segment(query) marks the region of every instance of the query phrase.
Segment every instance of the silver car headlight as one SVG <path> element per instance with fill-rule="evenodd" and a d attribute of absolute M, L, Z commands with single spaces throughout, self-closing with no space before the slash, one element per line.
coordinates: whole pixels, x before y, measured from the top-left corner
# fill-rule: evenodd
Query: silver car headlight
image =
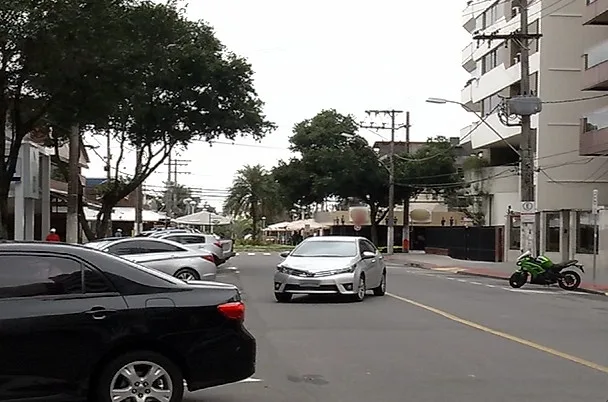
<path fill-rule="evenodd" d="M 341 274 L 348 273 L 353 273 L 356 269 L 356 264 L 355 264 L 351 266 L 350 267 L 320 272 L 315 275 L 316 276 L 328 276 Z"/>

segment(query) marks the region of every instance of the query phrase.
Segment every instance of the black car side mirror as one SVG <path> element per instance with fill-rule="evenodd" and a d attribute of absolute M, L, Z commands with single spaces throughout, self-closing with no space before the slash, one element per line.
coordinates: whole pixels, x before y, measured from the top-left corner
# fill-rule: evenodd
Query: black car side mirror
<path fill-rule="evenodd" d="M 284 251 L 280 253 L 280 256 L 284 258 L 285 258 L 289 256 L 291 252 L 289 251 Z"/>

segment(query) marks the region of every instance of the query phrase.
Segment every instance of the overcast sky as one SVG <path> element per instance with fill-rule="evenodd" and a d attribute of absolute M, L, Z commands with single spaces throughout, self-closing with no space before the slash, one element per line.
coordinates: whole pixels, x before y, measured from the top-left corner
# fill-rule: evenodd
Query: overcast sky
<path fill-rule="evenodd" d="M 179 168 L 192 174 L 178 176 L 179 183 L 198 189 L 209 203 L 219 208 L 237 170 L 246 165 L 262 164 L 270 169 L 279 160 L 289 158 L 288 141 L 294 123 L 313 116 L 323 109 L 333 108 L 344 114 L 351 113 L 363 121 L 366 109 L 397 109 L 411 111 L 412 140 L 424 140 L 432 135 L 459 136 L 460 129 L 473 120 L 465 111 L 454 105 L 436 105 L 424 103 L 427 97 L 440 97 L 460 101 L 460 92 L 469 76 L 461 67 L 461 52 L 471 39 L 461 25 L 461 15 L 466 1 L 454 0 L 416 1 L 406 0 L 377 0 L 373 3 L 342 0 L 311 0 L 304 2 L 269 0 L 192 0 L 187 8 L 191 19 L 203 19 L 215 28 L 218 38 L 231 50 L 248 59 L 253 66 L 256 89 L 264 102 L 266 115 L 278 125 L 278 130 L 259 143 L 246 139 L 237 139 L 234 145 L 221 144 L 194 143 L 179 158 L 193 161 L 188 166 Z M 105 146 L 91 153 L 91 162 L 87 177 L 104 177 Z M 160 189 L 168 171 L 163 167 L 145 183 Z M 362 135 L 371 143 L 390 133 L 362 131 Z M 120 168 L 129 171 L 133 169 L 133 156 Z M 91 145 L 102 145 L 103 141 L 89 140 Z M 405 132 L 401 129 L 398 139 L 403 140 Z M 113 146 L 112 153 L 118 152 L 117 146 Z"/>

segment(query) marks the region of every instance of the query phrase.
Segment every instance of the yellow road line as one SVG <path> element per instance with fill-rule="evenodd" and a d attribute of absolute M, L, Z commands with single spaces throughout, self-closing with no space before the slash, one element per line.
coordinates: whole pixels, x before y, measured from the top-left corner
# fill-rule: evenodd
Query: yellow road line
<path fill-rule="evenodd" d="M 482 325 L 456 316 L 433 307 L 387 292 L 386 295 L 398 300 L 408 303 L 434 313 L 450 320 L 479 330 L 535 349 L 570 361 L 604 373 L 608 375 L 608 367 L 550 348 L 527 340 L 522 338 L 489 328 Z"/>

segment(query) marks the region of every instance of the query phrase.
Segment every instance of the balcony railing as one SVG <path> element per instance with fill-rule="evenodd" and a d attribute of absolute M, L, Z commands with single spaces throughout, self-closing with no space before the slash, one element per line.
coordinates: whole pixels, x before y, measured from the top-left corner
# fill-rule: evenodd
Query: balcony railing
<path fill-rule="evenodd" d="M 588 114 L 581 119 L 580 150 L 580 155 L 600 155 L 608 152 L 608 108 L 604 108 Z"/>
<path fill-rule="evenodd" d="M 593 47 L 588 50 L 585 56 L 585 69 L 589 69 L 602 63 L 608 60 L 608 40 L 607 40 Z"/>

